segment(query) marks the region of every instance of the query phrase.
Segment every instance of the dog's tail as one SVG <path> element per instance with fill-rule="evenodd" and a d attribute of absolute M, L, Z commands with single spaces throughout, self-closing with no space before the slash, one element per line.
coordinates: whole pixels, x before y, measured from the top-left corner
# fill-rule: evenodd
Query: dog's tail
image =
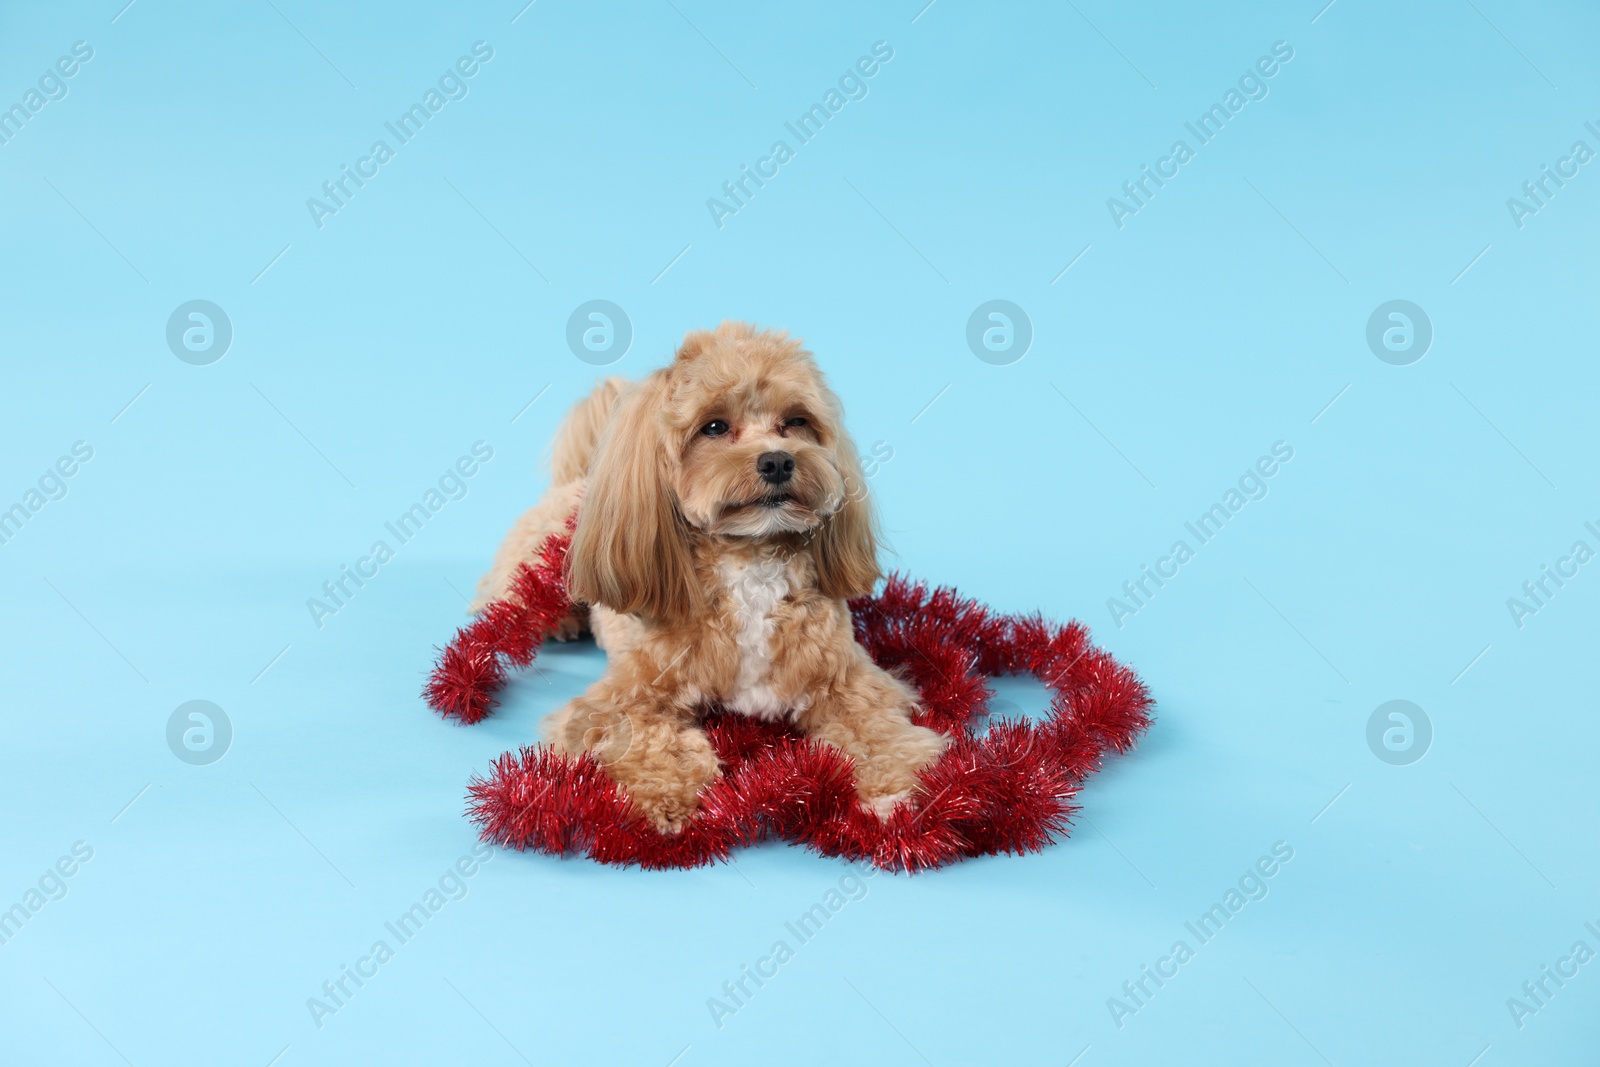
<path fill-rule="evenodd" d="M 478 612 L 491 600 L 506 594 L 519 564 L 536 560 L 547 538 L 565 532 L 567 523 L 581 498 L 588 468 L 616 401 L 629 383 L 621 377 L 612 377 L 602 381 L 567 413 L 552 444 L 550 486 L 541 500 L 518 519 L 501 544 L 490 570 L 480 581 L 476 598 L 468 610 Z M 559 627 L 555 635 L 559 640 L 577 637 L 584 629 L 584 620 L 576 615 Z"/>

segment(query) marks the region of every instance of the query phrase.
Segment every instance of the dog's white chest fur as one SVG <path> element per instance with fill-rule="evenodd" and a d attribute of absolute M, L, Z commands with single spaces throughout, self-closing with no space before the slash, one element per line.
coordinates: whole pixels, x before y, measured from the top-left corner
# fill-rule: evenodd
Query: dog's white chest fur
<path fill-rule="evenodd" d="M 736 641 L 739 658 L 737 676 L 733 690 L 724 697 L 723 705 L 730 710 L 764 719 L 778 718 L 793 706 L 779 699 L 771 687 L 770 679 L 775 651 L 772 640 L 775 627 L 773 612 L 790 591 L 786 560 L 776 558 L 764 558 L 748 562 L 727 560 L 719 564 L 719 573 L 727 589 L 737 626 Z"/>

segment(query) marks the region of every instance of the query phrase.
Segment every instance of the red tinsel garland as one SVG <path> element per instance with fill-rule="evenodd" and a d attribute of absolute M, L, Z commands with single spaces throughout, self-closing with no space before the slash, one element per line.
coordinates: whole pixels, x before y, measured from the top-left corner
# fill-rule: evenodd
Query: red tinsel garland
<path fill-rule="evenodd" d="M 711 715 L 704 726 L 723 764 L 723 774 L 701 793 L 701 809 L 681 834 L 669 836 L 630 816 L 628 799 L 591 754 L 574 758 L 533 744 L 495 760 L 489 776 L 471 781 L 469 813 L 486 841 L 558 855 L 583 853 L 600 862 L 649 868 L 692 867 L 727 858 L 731 851 L 774 835 L 803 843 L 823 855 L 869 860 L 884 869 L 918 871 L 970 856 L 1038 851 L 1067 832 L 1077 790 L 1109 751 L 1126 752 L 1150 722 L 1151 698 L 1136 674 L 1090 643 L 1087 629 L 1075 621 L 1061 627 L 1038 616 L 998 616 L 976 602 L 892 575 L 880 594 L 850 601 L 856 637 L 879 665 L 902 674 L 923 696 L 918 722 L 954 738 L 944 756 L 922 774 L 923 791 L 884 821 L 859 808 L 847 757 L 784 726 L 737 715 Z M 520 566 L 508 596 L 493 602 L 443 650 L 423 693 L 435 710 L 469 724 L 485 718 L 509 666 L 525 667 L 570 608 L 562 573 L 570 536 L 549 538 L 537 562 Z M 1041 722 L 994 720 L 983 735 L 975 733 L 990 694 L 984 676 L 1025 672 L 1053 691 L 1050 713 Z"/>

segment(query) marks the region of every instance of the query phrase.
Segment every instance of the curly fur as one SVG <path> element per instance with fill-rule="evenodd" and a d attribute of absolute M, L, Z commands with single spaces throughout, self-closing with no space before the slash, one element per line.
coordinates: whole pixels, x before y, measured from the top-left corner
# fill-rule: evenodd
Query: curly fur
<path fill-rule="evenodd" d="M 575 407 L 561 428 L 553 453 L 552 488 L 512 529 L 480 587 L 479 605 L 504 591 L 519 562 L 533 559 L 546 538 L 562 530 L 575 502 L 583 501 L 568 558 L 568 585 L 580 608 L 559 627 L 557 637 L 572 638 L 591 625 L 610 662 L 602 679 L 545 721 L 546 743 L 570 754 L 590 751 L 630 796 L 634 811 L 664 831 L 677 832 L 696 812 L 700 790 L 719 774 L 719 761 L 699 722 L 711 706 L 769 719 L 782 719 L 851 757 L 859 801 L 883 818 L 918 786 L 918 772 L 936 760 L 948 742 L 944 735 L 911 722 L 917 698 L 907 686 L 874 664 L 854 638 L 846 598 L 866 594 L 879 577 L 875 522 L 856 451 L 842 424 L 842 407 L 802 343 L 784 334 L 726 321 L 717 330 L 689 332 L 672 363 L 631 386 L 611 378 Z M 772 451 L 793 457 L 793 476 L 777 488 L 761 480 L 757 460 Z M 716 436 L 701 432 L 716 419 L 729 428 Z"/>

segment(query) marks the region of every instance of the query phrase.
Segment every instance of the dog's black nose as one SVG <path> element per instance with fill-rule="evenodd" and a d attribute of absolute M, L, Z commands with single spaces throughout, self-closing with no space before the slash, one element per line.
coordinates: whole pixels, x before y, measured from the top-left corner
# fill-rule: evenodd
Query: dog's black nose
<path fill-rule="evenodd" d="M 792 478 L 795 464 L 791 453 L 780 451 L 768 451 L 758 457 L 756 466 L 759 474 L 764 481 L 773 485 L 783 484 Z"/>

